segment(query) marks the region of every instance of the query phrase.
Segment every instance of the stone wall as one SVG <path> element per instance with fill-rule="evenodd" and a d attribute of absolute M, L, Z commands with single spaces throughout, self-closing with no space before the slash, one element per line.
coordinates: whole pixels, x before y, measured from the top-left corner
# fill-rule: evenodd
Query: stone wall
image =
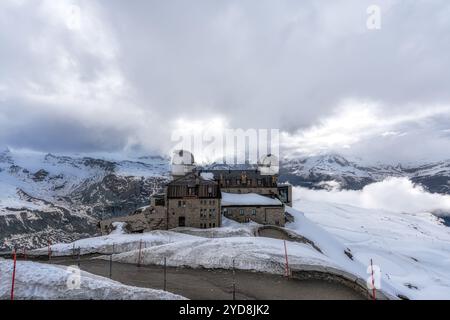
<path fill-rule="evenodd" d="M 269 225 L 285 226 L 284 206 L 279 206 L 222 206 L 222 212 L 226 217 L 241 223 L 252 221 L 260 224 Z"/>
<path fill-rule="evenodd" d="M 126 231 L 131 232 L 142 232 L 159 229 L 163 230 L 167 229 L 167 224 L 166 207 L 158 206 L 154 207 L 150 206 L 142 210 L 131 215 L 114 218 L 100 221 L 99 224 L 102 235 L 106 235 L 110 233 L 113 229 L 112 222 L 122 222 L 126 223 L 125 227 Z"/>
<path fill-rule="evenodd" d="M 220 199 L 185 198 L 173 198 L 167 200 L 168 214 L 168 225 L 169 229 L 183 226 L 182 220 L 184 219 L 184 227 L 205 228 L 220 227 L 221 226 L 220 203 Z"/>

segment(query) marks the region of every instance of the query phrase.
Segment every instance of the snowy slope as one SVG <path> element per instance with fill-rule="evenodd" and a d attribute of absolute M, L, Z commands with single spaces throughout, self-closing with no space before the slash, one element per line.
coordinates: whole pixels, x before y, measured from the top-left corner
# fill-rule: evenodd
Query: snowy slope
<path fill-rule="evenodd" d="M 182 296 L 176 295 L 165 291 L 124 285 L 116 281 L 79 270 L 62 266 L 39 263 L 27 261 L 18 261 L 16 267 L 16 272 L 14 298 L 20 300 L 24 299 L 53 300 L 67 299 L 100 300 L 175 300 L 184 299 Z M 5 300 L 10 299 L 11 283 L 13 264 L 11 260 L 5 260 L 0 258 L 0 300 Z"/>
<path fill-rule="evenodd" d="M 367 270 L 372 258 L 375 265 L 381 268 L 381 290 L 392 296 L 401 296 L 413 299 L 450 299 L 450 231 L 433 215 L 428 213 L 418 214 L 399 213 L 375 209 L 365 209 L 347 205 L 310 201 L 299 198 L 294 204 L 299 210 L 287 207 L 287 211 L 295 218 L 294 222 L 288 224 L 285 228 L 312 241 L 315 247 L 310 244 L 288 241 L 289 264 L 292 270 L 301 270 L 313 268 L 331 268 L 345 272 L 365 281 L 369 276 Z M 168 266 L 186 266 L 196 268 L 232 268 L 234 259 L 234 266 L 240 269 L 282 274 L 285 266 L 283 240 L 252 236 L 258 225 L 254 223 L 241 224 L 225 219 L 226 226 L 209 230 L 202 230 L 191 228 L 169 231 L 153 231 L 142 234 L 123 234 L 118 231 L 107 236 L 84 239 L 68 244 L 57 244 L 50 246 L 54 255 L 72 255 L 74 248 L 80 248 L 82 253 L 98 253 L 111 254 L 114 250 L 113 261 L 136 264 L 140 255 L 142 264 L 162 264 L 165 256 Z M 45 255 L 48 251 L 46 247 L 29 253 Z M 138 249 L 142 245 L 141 256 Z M 109 256 L 99 257 L 109 259 Z"/>
<path fill-rule="evenodd" d="M 313 221 L 326 230 L 344 246 L 350 248 L 355 260 L 366 267 L 370 265 L 370 259 L 380 267 L 383 281 L 396 289 L 395 293 L 414 299 L 450 299 L 450 229 L 446 227 L 432 213 L 418 213 L 414 214 L 394 212 L 384 210 L 360 208 L 349 205 L 304 200 L 299 193 L 295 202 L 295 207 L 300 209 L 309 221 Z M 303 228 L 304 222 L 298 220 L 299 215 L 295 215 L 296 222 L 287 227 L 304 234 Z M 332 250 L 333 255 L 341 250 Z M 313 233 L 304 235 L 314 237 Z"/>
<path fill-rule="evenodd" d="M 111 235 L 81 239 L 70 243 L 59 243 L 50 245 L 52 256 L 69 256 L 74 254 L 74 250 L 80 250 L 80 254 L 95 254 L 93 253 L 109 254 L 113 252 L 118 253 L 139 249 L 140 245 L 143 248 L 175 242 L 181 242 L 200 239 L 198 237 L 191 235 L 169 231 L 161 230 L 155 230 L 141 234 L 128 234 L 112 233 Z M 48 247 L 43 247 L 29 252 L 29 256 L 36 255 L 48 255 Z"/>

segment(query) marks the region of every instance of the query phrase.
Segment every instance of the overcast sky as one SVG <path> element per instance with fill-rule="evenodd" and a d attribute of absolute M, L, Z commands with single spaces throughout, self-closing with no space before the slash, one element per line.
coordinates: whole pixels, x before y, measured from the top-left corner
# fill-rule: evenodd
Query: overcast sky
<path fill-rule="evenodd" d="M 229 0 L 225 1 L 75 0 L 1 0 L 0 8 L 0 147 L 23 148 L 52 152 L 165 151 L 170 143 L 170 132 L 181 123 L 208 124 L 213 118 L 229 128 L 278 128 L 283 131 L 282 143 L 286 150 L 302 155 L 335 152 L 381 161 L 408 161 L 450 158 L 450 4 L 449 0 L 383 1 L 317 1 Z M 368 5 L 377 4 L 381 10 L 381 29 L 367 29 Z"/>

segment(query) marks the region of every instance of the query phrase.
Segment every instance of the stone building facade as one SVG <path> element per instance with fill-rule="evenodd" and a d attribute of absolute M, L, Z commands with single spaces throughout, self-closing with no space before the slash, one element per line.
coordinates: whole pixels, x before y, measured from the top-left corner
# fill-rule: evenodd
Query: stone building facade
<path fill-rule="evenodd" d="M 220 204 L 221 194 L 217 182 L 204 179 L 202 176 L 195 173 L 190 173 L 185 176 L 177 179 L 169 183 L 166 190 L 168 223 L 168 228 L 182 227 L 209 228 L 219 227 L 221 225 Z"/>

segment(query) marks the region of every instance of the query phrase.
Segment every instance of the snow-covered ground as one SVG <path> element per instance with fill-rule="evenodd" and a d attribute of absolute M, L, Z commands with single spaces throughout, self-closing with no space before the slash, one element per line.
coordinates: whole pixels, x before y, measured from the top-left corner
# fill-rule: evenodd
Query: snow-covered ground
<path fill-rule="evenodd" d="M 146 248 L 176 242 L 182 242 L 192 240 L 197 240 L 207 238 L 244 237 L 253 237 L 259 225 L 253 222 L 242 224 L 226 218 L 222 216 L 222 221 L 223 227 L 219 228 L 200 229 L 192 228 L 177 228 L 170 231 L 160 230 L 156 230 L 140 234 L 129 234 L 125 233 L 123 223 L 119 222 L 114 222 L 114 230 L 108 235 L 82 239 L 69 243 L 57 243 L 50 246 L 52 256 L 70 256 L 74 254 L 78 254 L 78 249 L 81 255 L 92 254 L 104 254 L 119 253 Z M 29 256 L 43 256 L 48 255 L 48 246 L 28 251 Z"/>
<path fill-rule="evenodd" d="M 139 255 L 139 249 L 142 240 L 141 255 L 141 263 L 146 264 L 162 264 L 166 256 L 168 266 L 181 266 L 209 268 L 224 268 L 229 269 L 233 267 L 233 259 L 236 268 L 240 269 L 280 274 L 284 273 L 285 264 L 284 245 L 282 240 L 253 236 L 254 230 L 259 226 L 255 223 L 241 224 L 224 218 L 224 227 L 211 229 L 206 233 L 202 233 L 200 229 L 188 228 L 182 228 L 182 232 L 157 230 L 139 234 L 122 234 L 119 227 L 110 235 L 79 240 L 75 242 L 66 244 L 60 243 L 51 246 L 52 256 L 72 255 L 79 247 L 81 254 L 99 253 L 110 254 L 114 251 L 113 260 L 128 263 L 137 263 Z M 306 265 L 317 265 L 335 267 L 340 267 L 308 244 L 291 242 L 288 246 L 291 267 Z M 47 255 L 48 247 L 30 251 L 29 255 Z M 196 233 L 197 235 L 184 234 L 189 233 Z"/>
<path fill-rule="evenodd" d="M 221 192 L 222 197 L 221 201 L 221 205 L 224 206 L 247 205 L 263 206 L 266 205 L 281 205 L 282 203 L 277 199 L 272 198 L 254 193 L 239 194 L 231 193 Z"/>
<path fill-rule="evenodd" d="M 174 242 L 183 242 L 191 240 L 197 240 L 199 237 L 187 234 L 179 233 L 171 231 L 156 230 L 141 234 L 129 234 L 113 233 L 109 235 L 83 239 L 70 243 L 60 243 L 51 245 L 50 248 L 53 256 L 67 256 L 77 254 L 79 249 L 81 255 L 98 253 L 103 254 L 119 253 L 134 250 L 138 250 L 141 245 L 142 250 L 143 248 L 161 245 Z M 29 252 L 29 255 L 48 255 L 48 247 L 44 247 L 42 248 L 33 250 Z"/>
<path fill-rule="evenodd" d="M 16 273 L 14 291 L 14 299 L 40 299 L 38 300 L 55 299 L 112 300 L 173 300 L 184 299 L 182 296 L 176 295 L 165 291 L 124 285 L 116 281 L 82 271 L 73 267 L 69 267 L 39 263 L 27 261 L 18 261 L 16 267 Z M 10 299 L 12 279 L 13 263 L 11 260 L 0 259 L 0 300 Z"/>
<path fill-rule="evenodd" d="M 358 270 L 355 265 L 343 264 L 346 260 L 336 255 L 343 250 L 341 246 L 350 248 L 356 262 L 368 267 L 372 258 L 374 264 L 380 267 L 383 281 L 382 289 L 390 291 L 385 285 L 391 286 L 394 291 L 412 299 L 450 299 L 450 229 L 442 224 L 432 213 L 415 213 L 395 212 L 379 209 L 359 208 L 351 205 L 304 200 L 300 192 L 294 206 L 304 213 L 303 218 L 301 213 L 294 213 L 295 221 L 287 227 L 321 244 L 327 255 L 333 260 L 340 263 L 341 267 L 356 273 L 365 273 L 365 268 Z M 317 227 L 308 228 L 312 221 L 321 226 L 320 230 L 326 229 L 328 235 L 334 237 L 335 241 L 317 238 L 326 235 L 322 232 L 309 232 Z M 327 249 L 324 244 L 330 245 Z"/>
<path fill-rule="evenodd" d="M 233 268 L 233 261 L 236 269 L 264 272 L 276 274 L 283 274 L 285 270 L 285 260 L 284 245 L 282 240 L 262 237 L 227 237 L 225 238 L 202 238 L 185 241 L 178 241 L 146 248 L 141 253 L 141 263 L 149 265 L 163 265 L 165 256 L 168 266 L 177 267 L 181 266 L 195 268 L 214 268 L 229 269 Z M 326 266 L 340 268 L 333 261 L 309 245 L 295 242 L 289 242 L 288 247 L 290 269 L 301 268 L 306 265 L 313 266 Z M 134 250 L 113 255 L 113 261 L 125 263 L 137 263 L 139 251 Z M 100 259 L 109 259 L 109 256 L 101 256 Z"/>
<path fill-rule="evenodd" d="M 392 296 L 403 296 L 413 299 L 450 299 L 450 229 L 442 224 L 439 219 L 430 213 L 402 213 L 378 209 L 362 208 L 339 203 L 306 200 L 294 192 L 294 209 L 287 207 L 287 211 L 294 217 L 295 221 L 286 225 L 287 229 L 312 241 L 319 251 L 309 244 L 300 242 L 288 241 L 287 246 L 290 267 L 294 270 L 303 270 L 305 266 L 330 267 L 349 273 L 360 279 L 369 279 L 370 261 L 381 269 L 381 289 Z M 168 266 L 184 266 L 196 268 L 230 268 L 234 266 L 240 269 L 282 274 L 285 266 L 284 245 L 282 240 L 253 236 L 258 225 L 254 223 L 242 224 L 223 218 L 223 227 L 204 230 L 192 228 L 183 228 L 170 231 L 153 231 L 142 234 L 124 234 L 119 225 L 111 235 L 80 240 L 73 243 L 63 244 L 56 244 L 51 247 L 53 255 L 70 255 L 79 247 L 82 254 L 92 253 L 109 254 L 114 250 L 113 261 L 136 264 L 139 256 L 139 247 L 142 240 L 141 264 L 162 264 L 166 257 Z M 33 254 L 47 254 L 47 247 L 33 251 Z M 109 259 L 109 255 L 100 258 Z"/>

